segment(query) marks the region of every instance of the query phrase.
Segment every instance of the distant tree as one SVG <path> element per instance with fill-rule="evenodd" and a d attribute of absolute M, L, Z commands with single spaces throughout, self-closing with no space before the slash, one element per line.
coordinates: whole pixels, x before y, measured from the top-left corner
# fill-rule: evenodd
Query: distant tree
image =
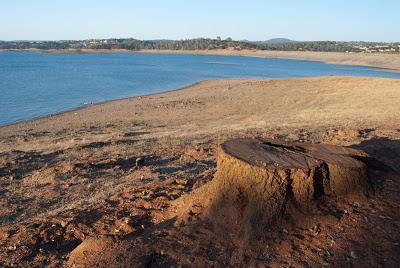
<path fill-rule="evenodd" d="M 364 51 L 359 47 L 373 47 L 376 45 L 385 45 L 395 49 L 399 53 L 399 43 L 384 43 L 362 42 L 344 42 L 322 41 L 279 43 L 256 42 L 244 41 L 235 41 L 229 37 L 223 40 L 219 36 L 215 39 L 202 38 L 183 40 L 162 40 L 152 41 L 131 39 L 133 38 L 123 39 L 93 40 L 69 41 L 0 41 L 0 49 L 27 49 L 31 48 L 46 49 L 82 49 L 86 48 L 97 49 L 128 49 L 132 50 L 151 49 L 189 50 L 196 49 L 214 49 L 218 48 L 222 49 L 231 48 L 268 50 L 297 51 L 331 51 L 342 52 L 346 51 L 353 52 L 359 52 Z"/>

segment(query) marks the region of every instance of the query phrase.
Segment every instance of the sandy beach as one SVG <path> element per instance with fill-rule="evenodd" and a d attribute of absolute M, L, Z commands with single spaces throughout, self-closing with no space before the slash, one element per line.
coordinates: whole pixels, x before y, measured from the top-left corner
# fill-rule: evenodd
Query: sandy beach
<path fill-rule="evenodd" d="M 0 128 L 0 249 L 0 266 L 38 266 L 45 262 L 49 267 L 76 267 L 142 265 L 153 263 L 161 265 L 239 266 L 262 263 L 267 249 L 270 267 L 316 265 L 323 263 L 336 266 L 352 265 L 363 266 L 371 264 L 393 267 L 399 262 L 398 229 L 400 218 L 398 210 L 400 181 L 396 174 L 400 171 L 400 80 L 375 78 L 345 77 L 319 77 L 315 78 L 270 79 L 237 79 L 205 81 L 184 89 L 147 96 L 117 100 Z M 395 171 L 390 174 L 375 173 L 375 180 L 381 183 L 375 194 L 367 198 L 351 195 L 319 203 L 311 215 L 300 215 L 295 219 L 287 218 L 277 227 L 267 231 L 271 240 L 245 242 L 234 236 L 216 232 L 208 223 L 196 219 L 202 208 L 192 212 L 190 219 L 177 224 L 179 199 L 212 180 L 216 167 L 217 145 L 231 137 L 251 137 L 255 136 L 316 143 L 325 143 L 352 147 L 365 151 Z"/>

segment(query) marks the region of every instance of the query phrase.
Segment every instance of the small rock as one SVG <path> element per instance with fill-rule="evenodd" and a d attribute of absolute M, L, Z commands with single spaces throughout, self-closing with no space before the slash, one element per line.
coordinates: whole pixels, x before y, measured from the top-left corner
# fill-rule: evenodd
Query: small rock
<path fill-rule="evenodd" d="M 282 231 L 284 232 L 282 233 L 288 234 L 289 233 L 287 229 L 284 228 Z"/>
<path fill-rule="evenodd" d="M 175 183 L 179 185 L 184 185 L 185 187 L 188 183 L 188 181 L 183 179 L 175 179 Z"/>
<path fill-rule="evenodd" d="M 135 161 L 136 167 L 139 167 L 143 165 L 144 163 L 144 159 L 140 157 L 138 157 L 138 159 L 137 157 Z"/>
<path fill-rule="evenodd" d="M 388 220 L 392 220 L 392 218 L 390 216 L 380 215 L 379 218 Z"/>
<path fill-rule="evenodd" d="M 357 258 L 357 254 L 353 251 L 351 251 L 350 254 L 351 258 L 356 259 Z"/>
<path fill-rule="evenodd" d="M 15 251 L 17 247 L 15 245 L 13 246 L 9 246 L 7 249 L 10 251 Z"/>
<path fill-rule="evenodd" d="M 320 224 L 316 224 L 313 228 L 313 231 L 315 235 L 318 235 L 321 231 L 321 229 Z"/>
<path fill-rule="evenodd" d="M 328 250 L 325 251 L 327 256 L 332 256 L 332 253 Z"/>

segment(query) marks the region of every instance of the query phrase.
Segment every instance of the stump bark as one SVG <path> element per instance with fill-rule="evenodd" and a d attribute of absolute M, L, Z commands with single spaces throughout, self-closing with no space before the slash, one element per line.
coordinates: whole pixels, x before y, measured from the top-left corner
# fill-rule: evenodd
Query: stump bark
<path fill-rule="evenodd" d="M 367 168 L 365 164 L 357 159 L 366 155 L 361 151 L 337 146 L 321 144 L 308 144 L 296 142 L 288 142 L 276 140 L 254 139 L 233 139 L 222 144 L 219 148 L 217 160 L 217 170 L 213 181 L 197 192 L 197 200 L 202 200 L 203 205 L 208 207 L 208 216 L 216 222 L 228 224 L 237 223 L 244 228 L 246 233 L 252 232 L 258 226 L 263 228 L 282 215 L 289 204 L 293 204 L 297 207 L 306 208 L 315 200 L 325 196 L 337 196 L 356 191 L 367 192 L 368 186 Z"/>
<path fill-rule="evenodd" d="M 361 151 L 344 147 L 322 144 L 311 144 L 262 139 L 234 139 L 225 142 L 218 148 L 217 165 L 217 171 L 212 181 L 197 189 L 189 196 L 179 199 L 177 205 L 180 209 L 179 217 L 183 222 L 190 221 L 194 214 L 212 221 L 219 230 L 225 233 L 228 227 L 231 232 L 241 234 L 245 237 L 251 237 L 255 234 L 259 236 L 278 219 L 291 208 L 299 209 L 304 211 L 313 208 L 314 201 L 324 197 L 344 195 L 353 192 L 367 193 L 370 188 L 367 173 L 367 165 L 360 160 L 368 159 L 368 155 Z"/>

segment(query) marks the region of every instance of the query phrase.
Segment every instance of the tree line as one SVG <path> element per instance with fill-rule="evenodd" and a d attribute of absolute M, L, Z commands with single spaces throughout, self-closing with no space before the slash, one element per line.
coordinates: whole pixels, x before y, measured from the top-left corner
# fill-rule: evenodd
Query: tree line
<path fill-rule="evenodd" d="M 399 53 L 399 48 L 398 43 L 349 42 L 324 41 L 290 42 L 275 43 L 263 42 L 241 41 L 235 41 L 230 38 L 222 39 L 218 37 L 217 39 L 203 38 L 180 40 L 139 40 L 131 38 L 125 39 L 107 39 L 85 40 L 57 41 L 0 41 L 0 49 L 40 49 L 44 50 L 55 49 L 116 49 L 139 50 L 148 49 L 152 50 L 156 49 L 165 50 L 163 49 L 174 50 L 202 50 L 225 49 L 234 49 L 238 50 L 247 49 L 268 50 L 291 51 L 315 51 L 338 52 L 363 52 L 362 46 L 386 45 L 392 47 Z"/>

